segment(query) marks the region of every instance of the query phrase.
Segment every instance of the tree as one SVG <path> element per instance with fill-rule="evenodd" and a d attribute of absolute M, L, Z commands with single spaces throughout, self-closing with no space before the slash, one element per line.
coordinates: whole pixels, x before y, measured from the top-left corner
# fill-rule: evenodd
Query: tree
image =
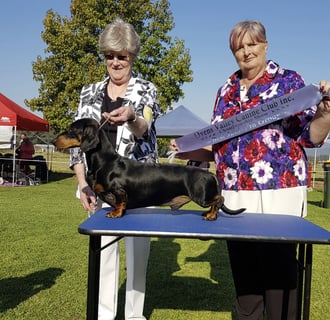
<path fill-rule="evenodd" d="M 184 95 L 181 88 L 184 82 L 192 82 L 192 76 L 189 50 L 185 48 L 184 41 L 172 37 L 168 34 L 174 27 L 172 13 L 169 9 L 168 0 L 72 0 L 70 8 L 71 17 L 62 17 L 51 10 L 47 11 L 44 21 L 44 30 L 42 34 L 42 39 L 46 44 L 45 57 L 38 56 L 36 61 L 32 65 L 33 77 L 35 81 L 40 82 L 39 97 L 24 101 L 31 110 L 43 112 L 44 117 L 49 121 L 53 131 L 58 132 L 64 130 L 71 123 L 79 102 L 79 95 L 82 87 L 86 84 L 100 81 L 106 76 L 106 70 L 103 58 L 98 51 L 98 38 L 105 25 L 118 16 L 134 25 L 141 38 L 141 51 L 133 67 L 133 71 L 138 75 L 153 82 L 158 89 L 161 108 L 165 110 Z"/>

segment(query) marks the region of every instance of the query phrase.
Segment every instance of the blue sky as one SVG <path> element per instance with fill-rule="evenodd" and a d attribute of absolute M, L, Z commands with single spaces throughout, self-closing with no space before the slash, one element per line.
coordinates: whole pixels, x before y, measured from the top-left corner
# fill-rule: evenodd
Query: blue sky
<path fill-rule="evenodd" d="M 173 106 L 184 105 L 204 120 L 209 121 L 211 114 L 216 93 L 218 89 L 231 73 L 238 68 L 228 46 L 228 36 L 233 26 L 239 21 L 248 19 L 259 20 L 265 25 L 269 44 L 268 58 L 272 59 L 284 67 L 298 71 L 304 77 L 306 84 L 317 83 L 322 79 L 330 79 L 330 42 L 329 29 L 330 1 L 282 0 L 273 1 L 255 0 L 251 1 L 239 0 L 231 1 L 209 0 L 169 0 L 175 23 L 175 27 L 170 34 L 186 41 L 185 45 L 190 51 L 194 79 L 192 83 L 188 83 L 183 86 L 185 97 Z M 38 96 L 39 83 L 33 81 L 32 70 L 32 62 L 36 60 L 38 55 L 43 55 L 45 46 L 40 36 L 46 11 L 51 8 L 62 16 L 69 15 L 70 0 L 10 0 L 1 2 L 0 25 L 0 37 L 1 41 L 0 60 L 0 92 L 24 107 L 24 99 Z"/>

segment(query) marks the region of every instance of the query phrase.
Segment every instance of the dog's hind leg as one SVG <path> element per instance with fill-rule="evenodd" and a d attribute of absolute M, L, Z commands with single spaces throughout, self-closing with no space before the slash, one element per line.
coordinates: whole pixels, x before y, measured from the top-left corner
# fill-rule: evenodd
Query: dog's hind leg
<path fill-rule="evenodd" d="M 218 205 L 217 204 L 213 204 L 215 205 L 212 205 L 210 209 L 207 211 L 203 213 L 203 218 L 206 220 L 211 220 L 209 221 L 216 220 L 217 218 Z"/>
<path fill-rule="evenodd" d="M 178 196 L 170 200 L 169 202 L 161 204 L 161 206 L 171 206 L 169 207 L 173 210 L 177 210 L 184 205 L 190 202 L 191 200 L 191 198 L 190 197 L 185 195 L 180 195 L 182 196 Z"/>

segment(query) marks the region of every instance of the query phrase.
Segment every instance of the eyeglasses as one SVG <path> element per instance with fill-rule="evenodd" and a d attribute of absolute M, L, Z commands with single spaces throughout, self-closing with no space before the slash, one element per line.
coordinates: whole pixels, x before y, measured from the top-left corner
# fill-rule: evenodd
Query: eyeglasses
<path fill-rule="evenodd" d="M 103 56 L 106 58 L 104 59 L 109 60 L 114 60 L 115 56 L 119 61 L 127 61 L 129 60 L 129 56 L 127 55 L 121 55 L 111 54 L 107 54 Z"/>

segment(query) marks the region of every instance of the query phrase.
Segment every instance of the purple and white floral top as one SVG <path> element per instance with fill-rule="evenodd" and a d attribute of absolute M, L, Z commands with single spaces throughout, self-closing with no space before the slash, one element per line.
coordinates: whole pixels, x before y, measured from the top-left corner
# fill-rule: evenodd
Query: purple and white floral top
<path fill-rule="evenodd" d="M 309 128 L 310 122 L 316 111 L 316 105 L 304 111 L 229 140 L 213 145 L 216 169 L 223 190 L 261 190 L 287 188 L 307 185 L 308 171 L 307 159 L 303 147 L 319 147 L 310 142 Z M 241 71 L 235 72 L 218 91 L 212 119 L 212 124 L 266 102 L 273 98 L 287 94 L 305 86 L 303 79 L 297 72 L 281 68 L 272 61 L 267 61 L 267 66 L 263 76 L 256 81 L 248 90 L 245 97 L 241 98 L 240 85 Z"/>

